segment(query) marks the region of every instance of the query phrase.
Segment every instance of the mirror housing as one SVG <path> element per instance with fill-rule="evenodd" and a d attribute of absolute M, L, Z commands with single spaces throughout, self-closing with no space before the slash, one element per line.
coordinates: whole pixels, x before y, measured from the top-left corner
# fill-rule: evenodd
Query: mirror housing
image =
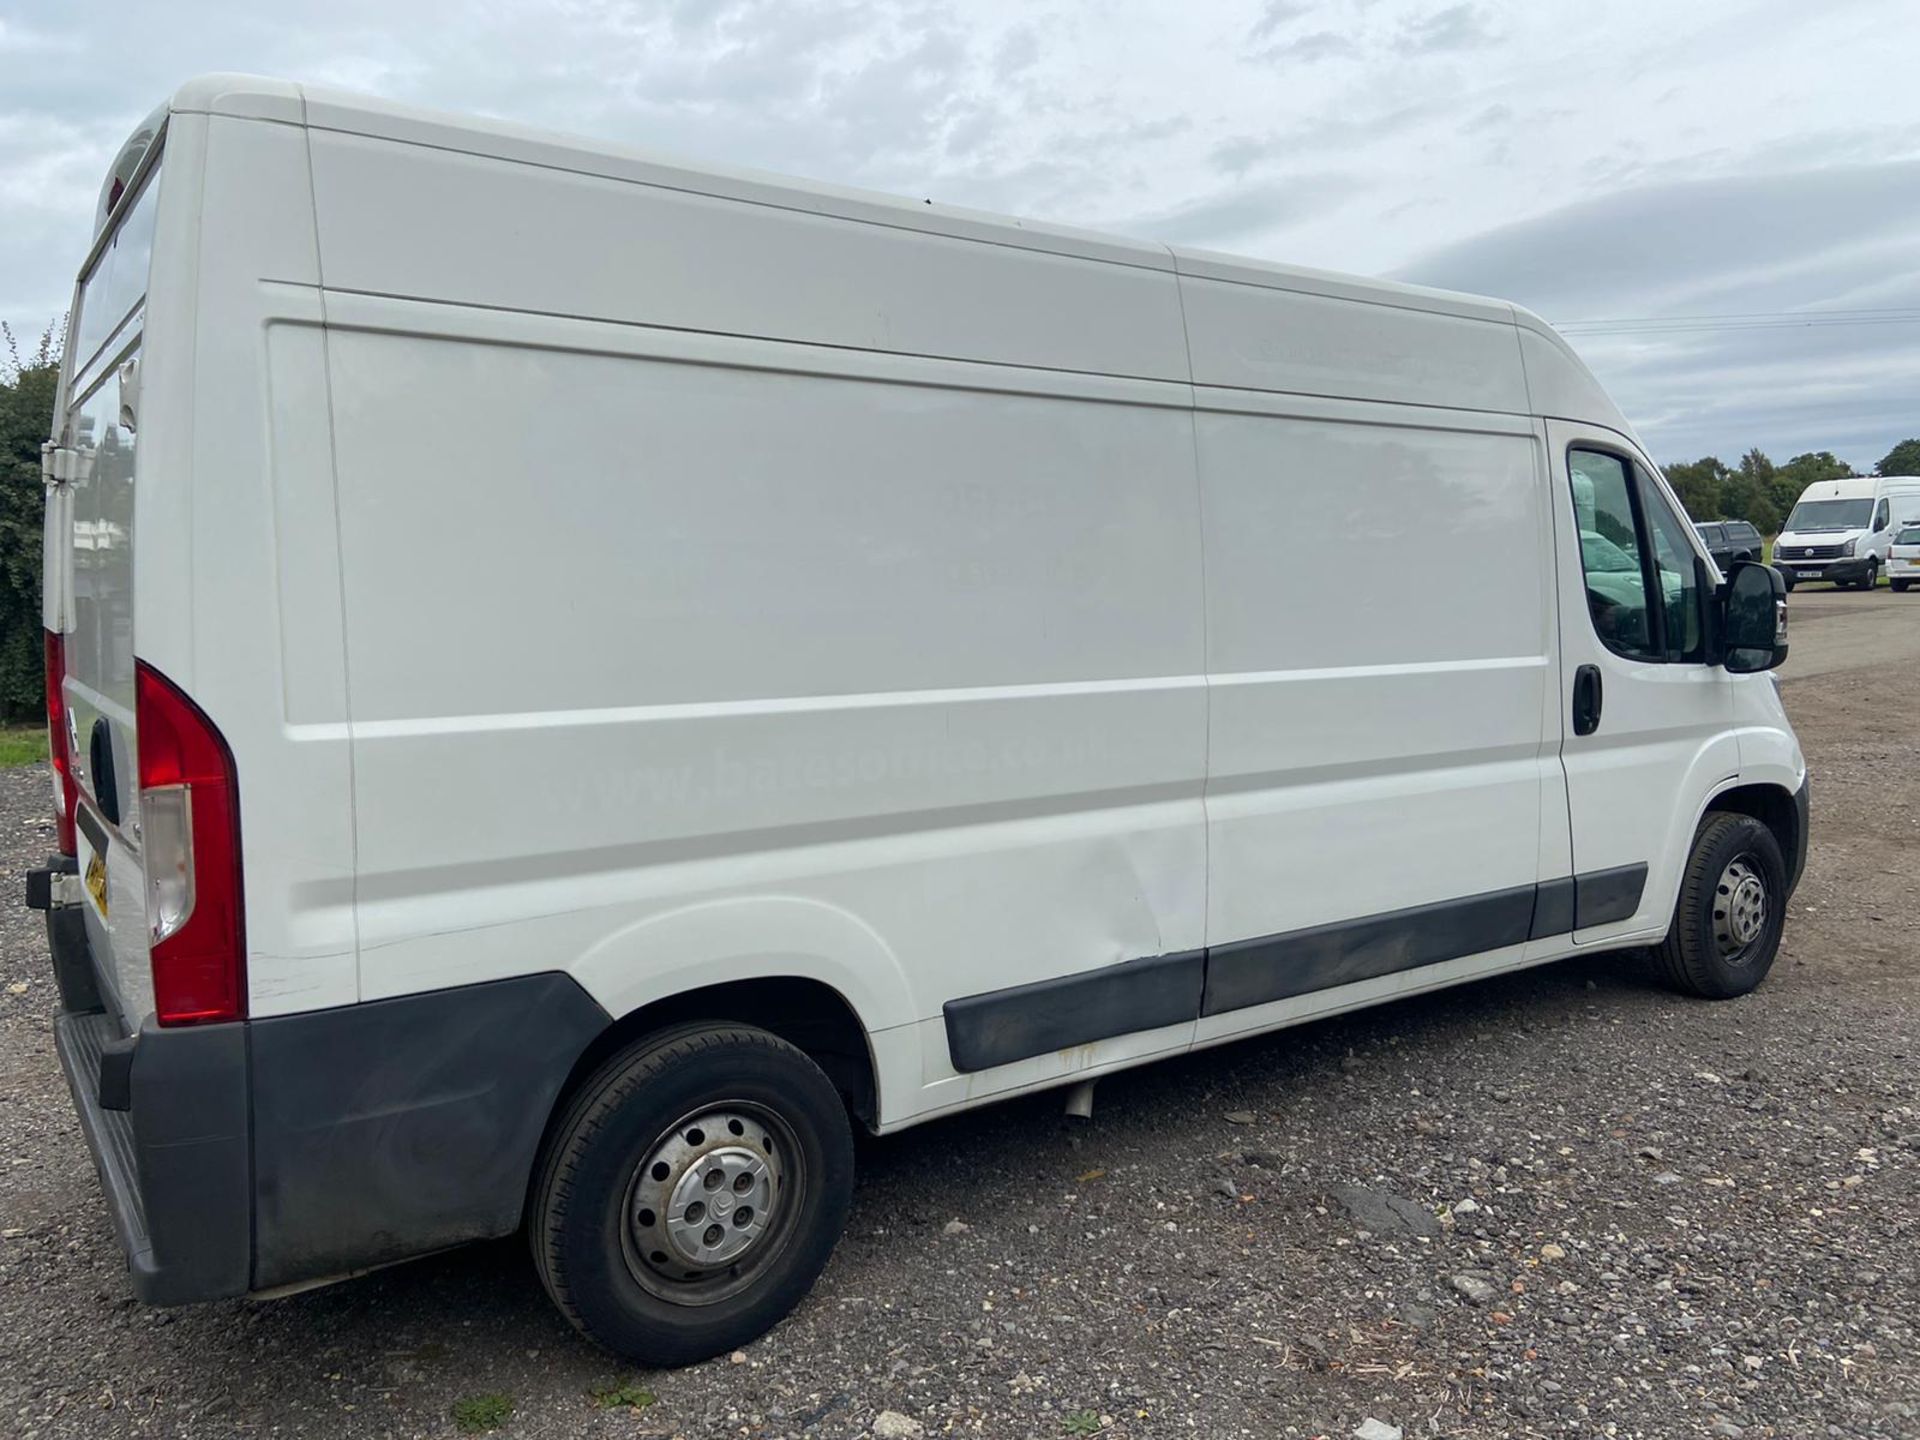
<path fill-rule="evenodd" d="M 1773 567 L 1754 561 L 1735 562 L 1719 595 L 1721 664 L 1731 673 L 1754 673 L 1772 669 L 1784 662 L 1788 655 L 1786 589 L 1783 579 Z"/>

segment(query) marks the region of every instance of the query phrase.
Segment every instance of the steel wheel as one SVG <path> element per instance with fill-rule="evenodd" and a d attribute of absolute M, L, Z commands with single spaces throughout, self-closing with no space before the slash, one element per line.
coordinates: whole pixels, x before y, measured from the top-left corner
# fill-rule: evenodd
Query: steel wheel
<path fill-rule="evenodd" d="M 657 1138 L 633 1169 L 622 1214 L 622 1251 L 632 1278 L 652 1294 L 680 1305 L 707 1305 L 727 1297 L 751 1282 L 754 1272 L 782 1249 L 791 1233 L 794 1208 L 789 1198 L 805 1185 L 803 1150 L 787 1124 L 771 1111 L 746 1102 L 726 1101 L 682 1117 Z"/>
<path fill-rule="evenodd" d="M 1742 965 L 1748 960 L 1755 941 L 1765 932 L 1768 908 L 1768 899 L 1765 881 L 1752 856 L 1743 853 L 1730 861 L 1723 870 L 1716 885 L 1712 905 L 1713 933 L 1719 953 L 1730 965 Z"/>

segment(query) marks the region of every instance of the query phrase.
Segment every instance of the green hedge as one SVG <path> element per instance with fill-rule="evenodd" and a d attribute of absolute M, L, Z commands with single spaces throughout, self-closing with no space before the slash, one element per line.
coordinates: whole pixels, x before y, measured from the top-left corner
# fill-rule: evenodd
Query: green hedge
<path fill-rule="evenodd" d="M 41 601 L 42 536 L 44 503 L 40 466 L 40 445 L 48 437 L 58 378 L 58 347 L 55 328 L 50 326 L 31 355 L 22 358 L 13 332 L 0 325 L 6 353 L 0 360 L 0 718 L 25 719 L 44 715 Z"/>

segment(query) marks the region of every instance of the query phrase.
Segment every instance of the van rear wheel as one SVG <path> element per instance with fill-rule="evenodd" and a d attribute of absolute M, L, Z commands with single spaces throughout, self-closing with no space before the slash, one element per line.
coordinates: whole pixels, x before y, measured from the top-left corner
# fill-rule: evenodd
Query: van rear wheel
<path fill-rule="evenodd" d="M 1667 937 L 1650 952 L 1655 971 L 1674 989 L 1707 998 L 1730 998 L 1751 992 L 1766 977 L 1776 955 L 1784 923 L 1787 892 L 1785 866 L 1777 840 L 1765 824 L 1743 813 L 1711 812 L 1697 831 Z"/>
<path fill-rule="evenodd" d="M 852 1140 L 845 1109 L 829 1078 L 803 1053 L 763 1029 L 708 1023 L 674 1029 L 640 1040 L 609 1061 L 581 1087 L 547 1142 L 530 1205 L 530 1241 L 541 1277 L 553 1301 L 577 1328 L 610 1351 L 648 1366 L 682 1366 L 736 1348 L 765 1332 L 797 1304 L 823 1269 L 845 1221 L 852 1190 Z"/>

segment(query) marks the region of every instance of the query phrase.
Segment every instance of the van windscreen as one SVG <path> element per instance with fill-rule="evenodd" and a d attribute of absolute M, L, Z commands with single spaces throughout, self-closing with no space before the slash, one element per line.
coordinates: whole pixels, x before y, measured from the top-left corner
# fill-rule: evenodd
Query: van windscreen
<path fill-rule="evenodd" d="M 1873 501 L 1869 498 L 1802 501 L 1794 506 L 1785 528 L 1796 533 L 1815 531 L 1865 528 L 1872 514 Z"/>

